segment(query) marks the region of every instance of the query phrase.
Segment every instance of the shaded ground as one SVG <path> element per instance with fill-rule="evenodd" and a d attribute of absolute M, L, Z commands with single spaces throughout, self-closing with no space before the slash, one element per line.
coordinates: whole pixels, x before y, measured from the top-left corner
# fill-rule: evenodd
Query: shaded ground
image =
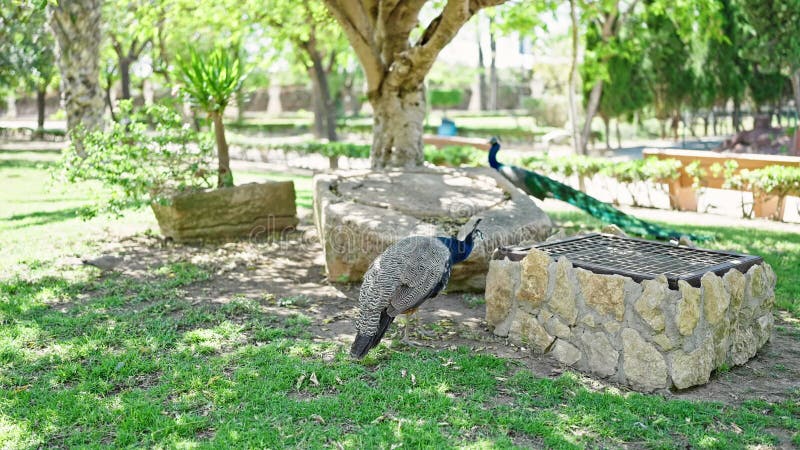
<path fill-rule="evenodd" d="M 116 270 L 126 277 L 143 278 L 153 268 L 176 262 L 188 262 L 199 265 L 212 273 L 211 279 L 185 286 L 186 297 L 194 304 L 224 304 L 236 299 L 256 300 L 264 307 L 266 312 L 281 317 L 301 313 L 311 318 L 310 330 L 315 340 L 333 342 L 348 348 L 354 336 L 352 320 L 357 310 L 358 285 L 332 284 L 325 277 L 322 250 L 307 216 L 299 230 L 276 239 L 272 242 L 240 242 L 217 245 L 195 246 L 169 244 L 154 236 L 139 235 L 101 244 L 102 253 L 117 254 L 125 258 Z M 679 392 L 662 392 L 668 398 L 693 399 L 738 404 L 747 400 L 759 399 L 771 402 L 784 401 L 800 388 L 800 322 L 779 311 L 772 340 L 748 363 L 725 372 L 714 374 L 711 382 L 703 386 Z M 485 309 L 481 295 L 449 294 L 438 297 L 419 310 L 413 341 L 418 345 L 435 349 L 455 348 L 463 345 L 477 352 L 515 360 L 539 376 L 555 378 L 568 369 L 549 356 L 532 355 L 529 349 L 517 347 L 489 333 L 484 318 Z M 404 351 L 400 338 L 403 323 L 399 322 L 390 330 L 387 342 L 392 350 Z M 603 381 L 584 377 L 586 384 L 600 388 L 609 385 Z M 63 264 L 74 264 L 77 260 L 64 260 Z"/>

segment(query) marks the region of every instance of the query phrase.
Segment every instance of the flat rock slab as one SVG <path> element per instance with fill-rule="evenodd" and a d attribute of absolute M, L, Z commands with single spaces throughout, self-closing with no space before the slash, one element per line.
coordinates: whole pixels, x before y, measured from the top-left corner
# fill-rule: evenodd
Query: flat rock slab
<path fill-rule="evenodd" d="M 328 276 L 331 281 L 350 282 L 360 280 L 374 258 L 397 240 L 411 235 L 454 236 L 462 225 L 475 216 L 484 218 L 479 228 L 485 235 L 468 260 L 454 267 L 448 288 L 449 292 L 462 291 L 481 292 L 484 288 L 490 257 L 495 248 L 512 243 L 543 240 L 550 232 L 552 223 L 545 213 L 530 199 L 493 170 L 484 168 L 450 169 L 421 168 L 413 170 L 376 172 L 364 171 L 316 175 L 314 179 L 314 199 L 315 221 L 323 246 Z"/>
<path fill-rule="evenodd" d="M 180 242 L 191 241 L 257 237 L 262 234 L 293 228 L 297 225 L 294 184 L 290 181 L 279 182 L 253 183 L 201 192 L 184 193 L 173 197 L 168 205 L 155 204 L 151 205 L 163 235 Z"/>

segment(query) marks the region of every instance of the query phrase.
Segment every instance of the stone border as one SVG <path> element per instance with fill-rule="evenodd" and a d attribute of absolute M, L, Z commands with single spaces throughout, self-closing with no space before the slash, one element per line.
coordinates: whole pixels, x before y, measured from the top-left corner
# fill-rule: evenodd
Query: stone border
<path fill-rule="evenodd" d="M 555 261 L 545 252 L 533 248 L 526 257 L 518 262 L 502 259 L 491 260 L 486 288 L 486 320 L 495 335 L 507 337 L 517 345 L 528 346 L 536 353 L 550 353 L 561 363 L 644 392 L 667 388 L 683 389 L 708 382 L 713 370 L 745 363 L 770 339 L 774 321 L 772 312 L 776 276 L 768 263 L 752 266 L 745 275 L 734 268 L 721 277 L 709 272 L 703 276 L 698 289 L 681 280 L 678 290 L 670 290 L 665 276 L 637 283 L 625 276 L 596 274 L 573 266 L 567 258 L 562 257 Z"/>
<path fill-rule="evenodd" d="M 525 241 L 543 240 L 550 232 L 552 225 L 550 220 L 529 197 L 520 191 L 494 170 L 483 168 L 446 169 L 440 168 L 421 168 L 412 170 L 379 172 L 363 171 L 340 171 L 329 174 L 319 174 L 314 177 L 314 219 L 323 248 L 329 280 L 351 282 L 360 280 L 374 258 L 398 239 L 412 235 L 453 235 L 459 226 L 475 215 L 484 218 L 479 228 L 486 238 L 480 242 L 469 259 L 454 268 L 448 288 L 450 292 L 461 291 L 482 292 L 485 287 L 485 279 L 491 253 L 497 247 Z M 433 217 L 429 211 L 408 211 L 407 204 L 396 208 L 388 198 L 386 202 L 362 201 L 340 195 L 338 188 L 340 181 L 371 175 L 396 174 L 430 174 L 434 178 L 446 175 L 462 176 L 494 183 L 491 188 L 503 191 L 498 201 L 482 211 L 454 210 L 444 217 Z M 438 198 L 436 192 L 427 192 L 417 186 L 397 186 L 401 197 L 427 196 L 428 200 Z"/>

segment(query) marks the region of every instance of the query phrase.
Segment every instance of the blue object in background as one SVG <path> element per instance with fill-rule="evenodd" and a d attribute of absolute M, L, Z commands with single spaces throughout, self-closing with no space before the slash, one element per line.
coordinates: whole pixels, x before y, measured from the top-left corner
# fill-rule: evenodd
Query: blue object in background
<path fill-rule="evenodd" d="M 436 132 L 440 136 L 456 136 L 457 132 L 457 129 L 453 120 L 446 118 L 442 118 L 441 124 Z"/>

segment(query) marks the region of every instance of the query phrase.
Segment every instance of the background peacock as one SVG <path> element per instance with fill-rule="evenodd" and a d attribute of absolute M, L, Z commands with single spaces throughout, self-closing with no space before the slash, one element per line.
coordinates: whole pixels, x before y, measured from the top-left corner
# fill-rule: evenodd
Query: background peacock
<path fill-rule="evenodd" d="M 621 211 L 612 206 L 568 185 L 532 171 L 498 162 L 497 155 L 500 149 L 499 141 L 492 137 L 489 153 L 489 164 L 515 185 L 529 194 L 541 200 L 547 197 L 563 201 L 579 208 L 594 217 L 605 222 L 617 225 L 626 232 L 643 236 L 651 236 L 658 239 L 669 240 L 679 240 L 682 236 L 686 236 L 693 240 L 699 241 L 708 240 L 708 237 L 688 234 L 665 228 L 642 220 Z"/>
<path fill-rule="evenodd" d="M 379 343 L 390 325 L 399 313 L 411 314 L 427 300 L 436 296 L 448 283 L 453 265 L 465 260 L 471 254 L 474 244 L 474 237 L 481 234 L 477 227 L 481 219 L 477 219 L 463 227 L 467 234 L 462 241 L 457 238 L 441 237 L 412 236 L 400 240 L 389 247 L 373 261 L 365 275 L 359 294 L 359 315 L 355 322 L 357 334 L 351 348 L 351 356 L 360 360 Z"/>

